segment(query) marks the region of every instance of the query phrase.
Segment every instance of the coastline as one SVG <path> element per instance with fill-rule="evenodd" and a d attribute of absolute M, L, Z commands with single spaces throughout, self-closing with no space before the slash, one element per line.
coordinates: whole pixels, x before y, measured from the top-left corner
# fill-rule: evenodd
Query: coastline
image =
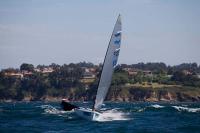
<path fill-rule="evenodd" d="M 200 90 L 199 88 L 183 87 L 153 88 L 149 87 L 133 87 L 135 88 L 124 86 L 120 86 L 116 87 L 112 86 L 110 89 L 106 98 L 106 101 L 115 102 L 170 102 L 168 103 L 175 102 L 200 102 Z M 78 102 L 93 101 L 94 99 L 94 95 L 83 95 L 86 93 L 84 93 L 78 97 L 78 94 L 75 93 L 64 96 L 53 96 L 45 95 L 38 99 L 35 99 L 35 98 L 31 96 L 27 96 L 20 100 L 14 99 L 0 99 L 0 102 L 30 102 L 34 101 L 51 102 L 60 102 L 63 98 L 67 98 L 71 102 Z"/>

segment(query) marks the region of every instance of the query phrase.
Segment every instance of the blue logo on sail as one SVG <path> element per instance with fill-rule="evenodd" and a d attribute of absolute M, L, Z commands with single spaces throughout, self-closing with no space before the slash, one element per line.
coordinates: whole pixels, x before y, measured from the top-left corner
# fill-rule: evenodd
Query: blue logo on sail
<path fill-rule="evenodd" d="M 114 33 L 115 37 L 117 37 L 121 35 L 121 31 L 118 31 L 115 35 Z"/>
<path fill-rule="evenodd" d="M 115 67 L 117 63 L 117 60 L 113 60 L 113 67 Z"/>
<path fill-rule="evenodd" d="M 120 40 L 116 40 L 115 39 L 114 44 L 119 45 L 120 45 L 121 40 L 120 42 Z"/>
<path fill-rule="evenodd" d="M 114 54 L 115 56 L 119 56 L 119 53 L 120 49 L 116 49 L 114 52 Z"/>
<path fill-rule="evenodd" d="M 117 37 L 121 35 L 121 32 L 117 33 L 116 32 L 115 37 Z"/>

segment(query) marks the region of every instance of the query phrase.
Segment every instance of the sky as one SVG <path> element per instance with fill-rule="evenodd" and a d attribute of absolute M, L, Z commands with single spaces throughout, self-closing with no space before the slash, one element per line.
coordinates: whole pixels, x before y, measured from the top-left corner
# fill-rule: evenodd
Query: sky
<path fill-rule="evenodd" d="M 54 63 L 61 65 L 71 63 L 77 63 L 83 61 L 90 62 L 97 64 L 103 62 L 107 47 L 115 22 L 119 13 L 122 15 L 122 40 L 121 49 L 119 57 L 119 63 L 134 64 L 140 62 L 163 62 L 169 65 L 175 65 L 183 63 L 189 63 L 196 62 L 200 65 L 200 1 L 198 0 L 111 0 L 0 0 L 0 69 L 11 67 L 14 68 L 19 68 L 22 63 L 29 63 L 36 66 L 40 64 L 48 65 Z"/>

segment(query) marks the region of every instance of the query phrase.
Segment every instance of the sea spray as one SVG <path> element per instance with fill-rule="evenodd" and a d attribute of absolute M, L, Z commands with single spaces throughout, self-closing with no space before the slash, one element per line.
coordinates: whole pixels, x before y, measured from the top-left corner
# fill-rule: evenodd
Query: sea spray
<path fill-rule="evenodd" d="M 64 114 L 71 113 L 74 111 L 66 111 L 60 110 L 54 107 L 55 106 L 47 105 L 42 105 L 38 107 L 42 107 L 40 108 L 44 109 L 44 114 L 57 114 L 59 115 Z"/>
<path fill-rule="evenodd" d="M 102 122 L 107 121 L 118 121 L 124 120 L 128 120 L 132 119 L 129 117 L 129 113 L 125 113 L 117 110 L 115 109 L 111 109 L 113 110 L 107 110 L 103 112 L 102 113 L 100 119 L 98 120 Z"/>
<path fill-rule="evenodd" d="M 192 108 L 179 106 L 172 106 L 172 107 L 181 112 L 182 111 L 195 113 L 198 112 L 200 112 L 200 108 Z"/>

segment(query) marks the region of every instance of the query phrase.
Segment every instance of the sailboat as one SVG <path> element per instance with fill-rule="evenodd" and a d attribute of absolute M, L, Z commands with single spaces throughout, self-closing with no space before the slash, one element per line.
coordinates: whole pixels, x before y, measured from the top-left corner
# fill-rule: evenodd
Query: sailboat
<path fill-rule="evenodd" d="M 93 105 L 92 109 L 84 108 L 79 107 L 74 109 L 75 113 L 79 116 L 85 119 L 93 121 L 98 121 L 101 117 L 102 114 L 101 114 L 100 110 L 106 96 L 111 83 L 113 72 L 115 67 L 116 67 L 120 50 L 121 41 L 122 27 L 121 20 L 121 16 L 119 15 L 118 17 L 112 34 L 111 37 L 107 50 L 104 60 L 103 67 L 100 78 L 97 91 L 96 98 Z"/>
<path fill-rule="evenodd" d="M 61 104 L 62 108 L 66 111 L 69 111 L 74 110 L 74 112 L 80 117 L 89 120 L 94 121 L 98 121 L 102 118 L 102 114 L 100 111 L 102 105 L 106 96 L 111 83 L 113 72 L 115 67 L 116 67 L 120 50 L 121 41 L 122 27 L 121 20 L 121 16 L 119 15 L 118 17 L 112 34 L 110 40 L 107 50 L 104 60 L 103 66 L 99 82 L 95 101 L 94 102 L 92 109 L 80 107 L 73 105 L 70 103 L 65 99 L 63 99 Z"/>

